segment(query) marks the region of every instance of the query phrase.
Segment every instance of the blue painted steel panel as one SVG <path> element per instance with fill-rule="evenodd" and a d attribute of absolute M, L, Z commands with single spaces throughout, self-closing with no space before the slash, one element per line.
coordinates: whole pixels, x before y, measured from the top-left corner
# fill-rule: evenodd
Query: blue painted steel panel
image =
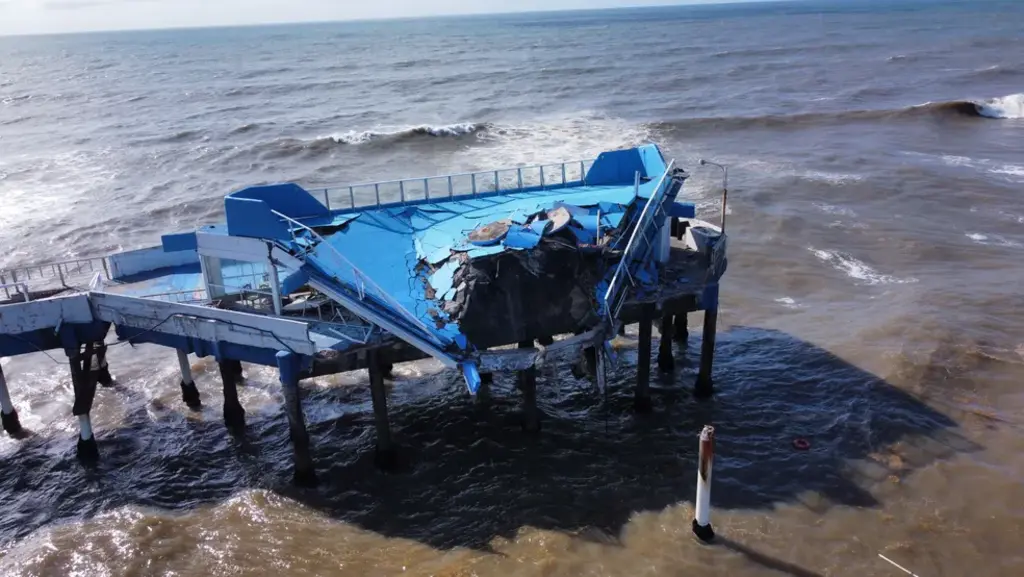
<path fill-rule="evenodd" d="M 503 242 L 504 246 L 514 249 L 532 249 L 538 245 L 542 237 L 530 227 L 513 226 L 509 231 Z"/>
<path fill-rule="evenodd" d="M 329 212 L 325 206 L 301 187 L 292 183 L 248 187 L 228 195 L 227 199 L 249 199 L 263 202 L 271 209 L 297 220 L 307 218 L 327 216 Z M 229 229 L 231 224 L 231 216 L 229 212 L 228 217 Z"/>
<path fill-rule="evenodd" d="M 677 218 L 694 218 L 696 214 L 696 209 L 694 203 L 690 203 L 675 201 L 669 207 L 669 216 Z"/>
<path fill-rule="evenodd" d="M 193 251 L 197 250 L 197 243 L 196 234 L 193 230 L 189 232 L 185 232 L 162 235 L 161 239 L 162 247 L 165 252 Z"/>
<path fill-rule="evenodd" d="M 227 228 L 230 235 L 236 236 L 282 240 L 288 241 L 291 237 L 288 226 L 271 212 L 271 205 L 260 200 L 245 198 L 234 198 L 230 196 L 225 199 L 225 208 L 227 220 Z"/>

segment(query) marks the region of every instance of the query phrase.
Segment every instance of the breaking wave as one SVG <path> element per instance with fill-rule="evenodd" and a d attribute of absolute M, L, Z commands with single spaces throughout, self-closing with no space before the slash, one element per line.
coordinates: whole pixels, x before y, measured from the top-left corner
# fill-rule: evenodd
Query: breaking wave
<path fill-rule="evenodd" d="M 484 123 L 461 123 L 455 124 L 435 126 L 431 125 L 423 125 L 392 130 L 380 130 L 350 131 L 335 134 L 321 138 L 331 140 L 338 144 L 358 145 L 378 141 L 400 141 L 422 137 L 451 137 L 455 138 L 487 131 L 491 126 Z"/>
<path fill-rule="evenodd" d="M 835 269 L 846 274 L 850 278 L 856 279 L 867 285 L 892 284 L 909 284 L 918 282 L 916 278 L 898 278 L 894 276 L 880 273 L 867 264 L 846 253 L 835 251 L 824 250 L 808 247 L 809 251 L 813 253 L 818 259 L 831 265 Z"/>
<path fill-rule="evenodd" d="M 690 130 L 702 129 L 779 128 L 797 128 L 832 122 L 913 119 L 928 117 L 1006 119 L 1024 118 L 1024 93 L 985 100 L 962 100 L 938 102 L 930 102 L 898 109 L 857 110 L 757 116 L 717 117 L 694 118 L 660 123 L 654 127 L 663 130 L 685 129 Z"/>

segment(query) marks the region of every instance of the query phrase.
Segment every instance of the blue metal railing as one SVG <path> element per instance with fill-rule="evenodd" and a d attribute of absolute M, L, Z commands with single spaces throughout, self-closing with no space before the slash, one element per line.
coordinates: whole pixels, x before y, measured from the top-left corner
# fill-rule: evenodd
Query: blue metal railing
<path fill-rule="evenodd" d="M 622 307 L 626 300 L 626 281 L 635 286 L 635 267 L 645 264 L 657 238 L 657 234 L 668 215 L 664 207 L 668 192 L 672 181 L 670 177 L 676 161 L 672 159 L 644 207 L 631 234 L 604 296 L 604 314 L 608 323 L 613 324 L 618 317 Z M 635 187 L 639 189 L 639 172 Z"/>
<path fill-rule="evenodd" d="M 322 197 L 321 202 L 329 209 L 340 209 L 427 200 L 451 198 L 501 192 L 512 192 L 578 184 L 586 186 L 587 169 L 595 163 L 592 159 L 550 164 L 455 174 L 356 184 L 339 187 L 316 188 L 309 191 L 312 195 Z"/>

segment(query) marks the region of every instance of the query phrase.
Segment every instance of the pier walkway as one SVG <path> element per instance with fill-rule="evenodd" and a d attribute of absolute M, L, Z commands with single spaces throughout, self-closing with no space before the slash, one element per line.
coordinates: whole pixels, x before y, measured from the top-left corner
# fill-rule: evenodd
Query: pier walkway
<path fill-rule="evenodd" d="M 605 153 L 593 161 L 378 183 L 311 192 L 293 184 L 250 187 L 225 197 L 225 222 L 163 236 L 161 245 L 102 257 L 0 271 L 0 329 L 0 356 L 64 349 L 70 364 L 80 427 L 79 456 L 86 460 L 99 458 L 89 416 L 97 385 L 110 384 L 105 355 L 111 328 L 118 339 L 175 348 L 182 369 L 182 400 L 193 409 L 202 403 L 190 373 L 188 354 L 217 359 L 223 381 L 225 423 L 235 432 L 245 428 L 245 413 L 236 396 L 243 362 L 278 367 L 285 396 L 299 483 L 316 481 L 297 388 L 301 378 L 367 368 L 377 417 L 378 455 L 383 465 L 393 459 L 383 380 L 394 363 L 432 357 L 464 376 L 470 394 L 478 394 L 495 371 L 518 371 L 526 430 L 539 428 L 535 398 L 537 365 L 579 362 L 603 386 L 604 366 L 615 359 L 609 343 L 625 323 L 640 322 L 640 362 L 636 391 L 638 410 L 649 409 L 651 325 L 661 319 L 660 369 L 672 370 L 672 339 L 686 342 L 686 314 L 705 309 L 704 343 L 697 393 L 710 394 L 719 280 L 726 269 L 726 237 L 720 228 L 695 218 L 694 205 L 676 200 L 687 176 L 652 146 Z M 21 429 L 5 377 L 0 373 L 0 402 L 5 430 L 15 435 Z"/>

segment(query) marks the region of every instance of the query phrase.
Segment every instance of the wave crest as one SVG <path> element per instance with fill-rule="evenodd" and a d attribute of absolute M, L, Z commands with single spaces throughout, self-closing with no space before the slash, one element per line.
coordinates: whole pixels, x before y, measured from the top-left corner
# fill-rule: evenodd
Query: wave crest
<path fill-rule="evenodd" d="M 479 123 L 461 123 L 457 124 L 435 126 L 431 125 L 423 125 L 393 130 L 381 130 L 351 131 L 330 135 L 317 140 L 330 140 L 337 144 L 358 145 L 383 140 L 391 142 L 406 140 L 417 137 L 445 137 L 456 138 L 486 131 L 491 127 L 487 124 Z"/>
<path fill-rule="evenodd" d="M 684 119 L 659 123 L 656 128 L 670 131 L 678 129 L 694 130 L 705 129 L 788 128 L 799 128 L 822 124 L 850 121 L 917 119 L 925 116 L 1006 119 L 1024 118 L 1024 94 L 1014 94 L 988 100 L 963 100 L 925 103 L 898 109 L 854 110 L 789 114 L 777 114 L 758 116 L 710 117 Z"/>

